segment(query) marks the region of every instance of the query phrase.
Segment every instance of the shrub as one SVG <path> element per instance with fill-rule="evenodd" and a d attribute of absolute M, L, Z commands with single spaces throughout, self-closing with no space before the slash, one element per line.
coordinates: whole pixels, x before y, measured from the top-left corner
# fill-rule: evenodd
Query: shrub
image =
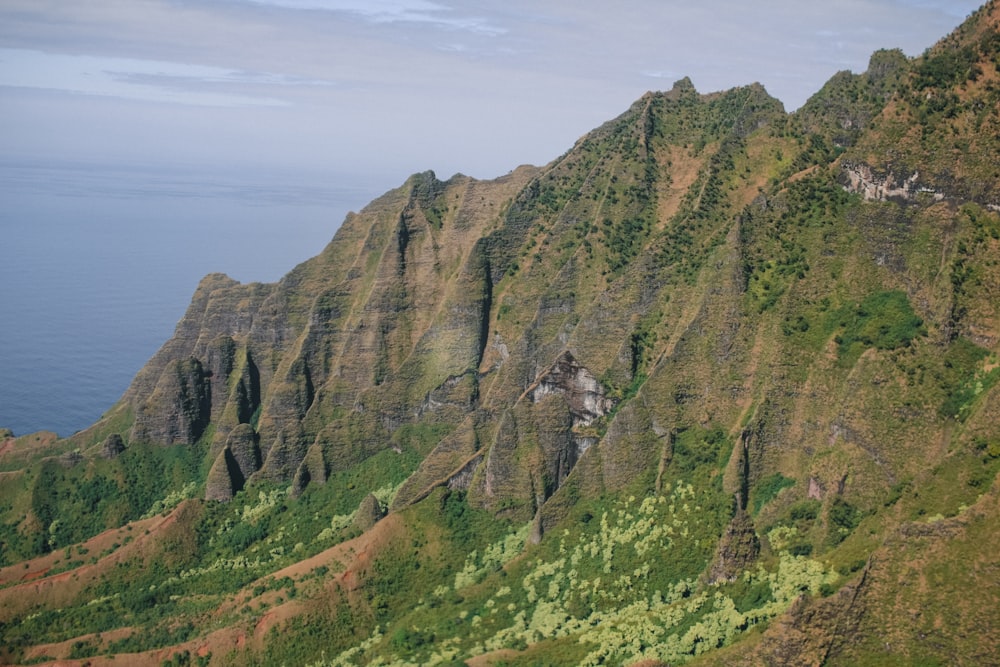
<path fill-rule="evenodd" d="M 868 296 L 857 306 L 841 318 L 842 332 L 836 339 L 842 356 L 848 353 L 855 344 L 859 344 L 865 348 L 873 347 L 881 350 L 892 350 L 909 346 L 916 337 L 926 334 L 922 319 L 915 314 L 905 293 L 897 290 L 877 292 Z"/>
<path fill-rule="evenodd" d="M 829 539 L 832 545 L 840 544 L 857 526 L 863 516 L 859 510 L 840 497 L 834 499 L 828 511 L 827 517 L 829 524 Z"/>
<path fill-rule="evenodd" d="M 755 487 L 753 499 L 753 514 L 758 513 L 762 507 L 775 498 L 782 489 L 794 486 L 795 480 L 786 477 L 779 473 L 775 473 L 762 479 Z"/>
<path fill-rule="evenodd" d="M 817 518 L 821 506 L 819 501 L 814 499 L 808 499 L 797 503 L 789 508 L 789 515 L 792 520 L 796 522 L 801 521 L 811 521 Z"/>

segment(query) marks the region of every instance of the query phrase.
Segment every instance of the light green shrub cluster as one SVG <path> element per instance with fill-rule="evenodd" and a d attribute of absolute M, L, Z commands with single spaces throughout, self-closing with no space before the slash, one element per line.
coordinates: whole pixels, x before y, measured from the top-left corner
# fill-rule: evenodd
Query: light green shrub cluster
<path fill-rule="evenodd" d="M 837 576 L 827 572 L 818 561 L 782 553 L 773 573 L 761 568 L 744 576 L 748 586 L 767 581 L 774 599 L 742 614 L 734 601 L 717 586 L 699 590 L 695 579 L 684 578 L 650 591 L 650 584 L 662 564 L 707 540 L 700 529 L 703 511 L 693 485 L 680 481 L 664 495 L 647 497 L 637 504 L 633 496 L 602 514 L 599 531 L 572 539 L 567 530 L 559 546 L 560 558 L 538 563 L 520 581 L 527 605 L 517 611 L 512 622 L 476 647 L 481 652 L 574 635 L 583 643 L 595 646 L 583 663 L 593 665 L 654 659 L 675 663 L 730 642 L 737 634 L 784 611 L 800 594 L 816 594 L 822 584 L 832 582 Z M 574 615 L 570 609 L 591 609 L 588 615 Z"/>
<path fill-rule="evenodd" d="M 370 667 L 432 667 L 443 664 L 453 664 L 461 656 L 460 638 L 451 638 L 435 642 L 433 652 L 426 657 L 419 660 L 408 660 L 395 657 L 388 659 L 379 656 L 369 659 L 365 657 L 366 653 L 376 647 L 386 638 L 380 626 L 376 626 L 371 635 L 357 646 L 353 647 L 330 659 L 325 658 L 315 663 L 310 663 L 305 667 L 356 667 L 361 664 Z"/>
<path fill-rule="evenodd" d="M 670 629 L 680 624 L 690 615 L 700 612 L 707 602 L 708 594 L 703 592 L 684 599 L 691 589 L 685 584 L 679 584 L 677 588 L 680 595 L 669 595 L 656 601 L 642 600 L 621 608 L 610 614 L 604 614 L 596 625 L 580 635 L 579 641 L 596 646 L 586 657 L 583 664 L 596 665 L 624 658 L 655 658 L 665 651 L 668 638 L 680 647 L 675 635 L 666 636 Z"/>
<path fill-rule="evenodd" d="M 799 534 L 798 530 L 795 526 L 779 525 L 768 532 L 767 537 L 772 548 L 777 551 L 785 550 L 794 540 Z"/>
<path fill-rule="evenodd" d="M 319 542 L 325 542 L 333 539 L 344 529 L 352 524 L 357 513 L 356 511 L 349 514 L 343 515 L 334 515 L 331 519 L 330 526 L 324 529 L 317 534 L 316 539 Z"/>
<path fill-rule="evenodd" d="M 462 570 L 455 575 L 454 590 L 456 591 L 480 581 L 486 574 L 497 570 L 522 552 L 528 535 L 530 524 L 526 524 L 519 529 L 509 534 L 502 539 L 484 548 L 481 554 L 474 550 L 468 555 Z"/>
<path fill-rule="evenodd" d="M 244 523 L 250 523 L 255 522 L 269 513 L 281 502 L 289 495 L 289 489 L 275 489 L 268 492 L 260 491 L 258 494 L 258 502 L 254 505 L 244 505 L 241 515 L 240 521 Z"/>
<path fill-rule="evenodd" d="M 155 501 L 148 511 L 141 517 L 143 520 L 151 518 L 157 515 L 172 509 L 185 500 L 193 497 L 198 487 L 198 482 L 192 481 L 181 488 L 170 493 L 162 499 Z"/>
<path fill-rule="evenodd" d="M 390 484 L 381 487 L 372 492 L 382 506 L 383 508 L 391 506 L 392 503 L 405 482 L 407 478 L 405 478 L 397 484 L 394 485 Z"/>
<path fill-rule="evenodd" d="M 670 559 L 672 549 L 684 542 L 695 543 L 700 540 L 689 527 L 689 518 L 695 518 L 702 508 L 695 501 L 693 485 L 681 482 L 666 489 L 671 495 L 648 496 L 639 503 L 631 496 L 602 514 L 598 531 L 575 536 L 564 530 L 558 549 L 561 557 L 547 561 L 538 560 L 520 582 L 527 605 L 517 611 L 511 624 L 483 641 L 479 649 L 486 651 L 574 635 L 593 638 L 592 632 L 609 630 L 620 621 L 634 633 L 645 627 L 644 642 L 654 641 L 666 619 L 651 618 L 648 613 L 654 609 L 666 610 L 675 602 L 689 595 L 695 583 L 691 580 L 678 581 L 664 594 L 659 590 L 649 591 L 649 582 L 659 562 Z M 605 639 L 606 646 L 632 643 L 619 632 L 616 642 Z M 678 621 L 691 611 L 672 610 Z M 500 594 L 502 590 L 490 600 L 500 604 Z M 608 655 L 621 653 L 615 649 Z M 700 608 L 700 601 L 692 610 Z"/>
<path fill-rule="evenodd" d="M 831 584 L 838 579 L 836 572 L 826 570 L 820 562 L 807 557 L 793 556 L 787 552 L 781 552 L 777 571 L 767 573 L 760 567 L 755 576 L 760 578 L 766 575 L 775 601 L 757 609 L 755 613 L 765 614 L 769 617 L 780 613 L 803 594 L 816 595 L 823 584 Z"/>
<path fill-rule="evenodd" d="M 276 554 L 273 550 L 263 560 L 260 555 L 253 559 L 241 554 L 230 558 L 221 558 L 204 567 L 194 568 L 182 571 L 177 577 L 172 577 L 164 581 L 164 585 L 198 576 L 230 570 L 256 570 L 265 568 L 270 562 L 283 555 L 283 550 Z"/>
<path fill-rule="evenodd" d="M 354 659 L 362 655 L 382 641 L 383 635 L 379 626 L 376 626 L 371 635 L 365 640 L 356 646 L 345 651 L 333 658 L 329 659 L 324 658 L 316 663 L 310 663 L 305 667 L 351 667 L 355 665 Z"/>
<path fill-rule="evenodd" d="M 510 562 L 524 549 L 528 525 L 469 555 L 451 586 L 442 584 L 433 589 L 433 603 L 418 605 L 422 611 L 406 624 L 405 631 L 434 639 L 411 648 L 371 638 L 365 643 L 372 650 L 351 648 L 328 665 L 367 664 L 389 666 L 442 664 L 502 649 L 523 647 L 556 640 L 579 642 L 582 665 L 623 664 L 647 658 L 679 664 L 703 652 L 732 642 L 739 634 L 783 612 L 802 594 L 814 594 L 837 577 L 816 561 L 782 551 L 769 567 L 758 566 L 735 584 L 704 585 L 698 577 L 710 561 L 721 530 L 711 490 L 682 481 L 666 486 L 662 495 L 625 499 L 606 506 L 600 517 L 553 536 L 547 549 L 533 550 L 527 560 Z M 505 564 L 507 568 L 493 594 L 475 585 Z M 450 593 L 463 591 L 444 622 L 431 608 L 447 603 Z M 773 545 L 795 536 L 773 533 Z M 459 621 L 462 627 L 461 637 L 451 637 Z M 763 591 L 753 598 L 746 591 Z"/>
<path fill-rule="evenodd" d="M 773 593 L 773 600 L 746 612 L 739 612 L 734 601 L 720 590 L 707 589 L 687 597 L 691 590 L 687 581 L 678 585 L 670 595 L 649 601 L 639 601 L 610 613 L 593 615 L 589 621 L 592 628 L 581 634 L 578 641 L 596 645 L 582 664 L 597 665 L 623 661 L 628 662 L 646 659 L 677 663 L 709 650 L 728 644 L 740 633 L 783 612 L 802 594 L 816 594 L 824 583 L 833 583 L 837 574 L 825 570 L 818 561 L 781 552 L 776 572 L 769 572 L 762 567 L 744 574 L 745 582 L 751 585 L 767 581 Z M 682 631 L 670 632 L 672 628 L 685 625 L 692 615 L 701 615 L 698 620 Z"/>

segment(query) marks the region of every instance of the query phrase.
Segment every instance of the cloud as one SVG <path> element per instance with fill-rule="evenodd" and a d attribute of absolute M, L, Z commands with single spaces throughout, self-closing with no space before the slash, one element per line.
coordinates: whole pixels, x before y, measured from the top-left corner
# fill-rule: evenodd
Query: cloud
<path fill-rule="evenodd" d="M 438 3 L 421 0 L 249 0 L 254 3 L 290 9 L 335 12 L 352 14 L 377 23 L 418 23 L 451 30 L 463 30 L 485 35 L 501 35 L 506 33 L 507 29 L 493 24 L 489 19 L 480 16 L 456 14 L 454 9 Z"/>
<path fill-rule="evenodd" d="M 304 80 L 273 73 L 240 71 L 202 65 L 123 58 L 55 54 L 19 49 L 0 49 L 0 86 L 34 88 L 147 101 L 204 106 L 285 106 L 289 103 L 280 99 L 226 91 L 225 86 L 253 84 L 273 85 L 332 85 L 332 82 Z"/>
<path fill-rule="evenodd" d="M 642 76 L 655 79 L 663 79 L 673 81 L 683 77 L 675 72 L 667 70 L 643 70 L 641 73 Z"/>
<path fill-rule="evenodd" d="M 907 7 L 941 13 L 960 20 L 966 17 L 977 6 L 970 6 L 971 3 L 965 2 L 956 2 L 953 0 L 896 0 L 898 4 Z"/>

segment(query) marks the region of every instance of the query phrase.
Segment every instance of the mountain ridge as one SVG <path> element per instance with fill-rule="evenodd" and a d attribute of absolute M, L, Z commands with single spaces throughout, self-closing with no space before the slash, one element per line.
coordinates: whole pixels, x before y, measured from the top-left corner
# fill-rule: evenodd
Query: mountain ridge
<path fill-rule="evenodd" d="M 273 284 L 239 283 L 217 273 L 203 279 L 172 336 L 98 424 L 44 451 L 19 438 L 0 459 L 4 469 L 0 626 L 9 660 L 51 658 L 213 661 L 224 664 L 487 661 L 491 664 L 628 664 L 642 660 L 724 664 L 871 664 L 884 659 L 881 636 L 890 637 L 892 660 L 981 662 L 996 657 L 997 589 L 985 575 L 997 566 L 989 524 L 997 518 L 1000 304 L 1000 174 L 995 174 L 1000 46 L 997 4 L 991 1 L 920 59 L 880 50 L 864 74 L 839 73 L 792 115 L 758 84 L 702 96 L 686 78 L 663 93 L 650 92 L 544 167 L 524 166 L 493 181 L 419 173 L 346 219 L 326 249 Z M 29 611 L 16 576 L 19 563 L 40 574 L 34 590 L 64 591 Z M 126 528 L 158 513 L 171 517 L 164 530 L 129 547 Z M 105 531 L 115 546 L 83 565 L 83 542 Z M 60 590 L 60 566 L 86 584 Z M 958 558 L 975 566 L 949 580 Z"/>

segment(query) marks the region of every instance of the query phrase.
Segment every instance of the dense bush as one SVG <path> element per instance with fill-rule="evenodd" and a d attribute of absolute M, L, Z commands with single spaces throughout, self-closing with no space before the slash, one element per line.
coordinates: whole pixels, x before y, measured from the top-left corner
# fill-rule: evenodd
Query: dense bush
<path fill-rule="evenodd" d="M 794 486 L 795 481 L 777 472 L 760 480 L 756 485 L 753 491 L 752 501 L 753 511 L 754 514 L 758 513 L 762 507 L 772 500 L 782 489 Z"/>
<path fill-rule="evenodd" d="M 909 346 L 915 338 L 926 334 L 923 320 L 915 314 L 905 293 L 896 290 L 876 292 L 870 295 L 854 308 L 847 311 L 841 319 L 842 332 L 836 338 L 841 355 L 847 355 L 855 345 L 865 348 L 874 348 L 882 350 L 891 350 Z"/>
<path fill-rule="evenodd" d="M 843 541 L 857 526 L 863 515 L 859 510 L 842 498 L 838 497 L 833 500 L 827 514 L 829 541 L 834 545 Z"/>

